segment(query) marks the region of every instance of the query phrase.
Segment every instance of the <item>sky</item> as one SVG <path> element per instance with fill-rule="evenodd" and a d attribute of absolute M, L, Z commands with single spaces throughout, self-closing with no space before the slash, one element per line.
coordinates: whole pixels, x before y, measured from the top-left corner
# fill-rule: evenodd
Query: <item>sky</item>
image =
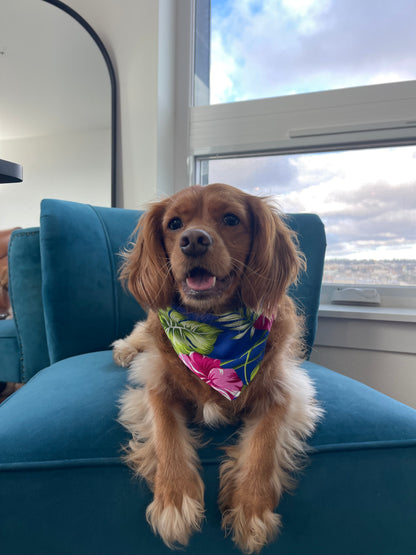
<path fill-rule="evenodd" d="M 260 98 L 370 84 L 416 79 L 415 53 L 416 49 L 416 2 L 411 0 L 211 0 L 211 80 L 210 85 L 211 103 L 215 103 Z"/>
<path fill-rule="evenodd" d="M 319 214 L 325 224 L 328 243 L 327 258 L 372 259 L 416 259 L 416 147 L 406 147 L 348 151 L 328 153 L 220 160 L 210 162 L 209 180 L 225 182 L 243 189 L 250 193 L 269 195 L 275 198 L 278 205 L 284 212 L 311 212 Z"/>
<path fill-rule="evenodd" d="M 416 79 L 416 0 L 229 0 L 211 0 L 211 58 L 210 91 L 212 104 L 356 86 Z M 209 180 L 230 183 L 251 192 L 276 196 L 283 210 L 317 212 L 325 222 L 328 239 L 328 257 L 362 259 L 416 258 L 416 146 L 290 156 L 282 156 L 210 161 Z"/>

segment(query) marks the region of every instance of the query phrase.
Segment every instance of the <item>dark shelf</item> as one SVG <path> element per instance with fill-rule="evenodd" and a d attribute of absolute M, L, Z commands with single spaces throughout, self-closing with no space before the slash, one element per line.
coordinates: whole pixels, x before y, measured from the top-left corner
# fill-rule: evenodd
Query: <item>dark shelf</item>
<path fill-rule="evenodd" d="M 22 182 L 23 178 L 23 167 L 20 165 L 15 163 L 0 159 L 0 183 L 11 183 Z"/>

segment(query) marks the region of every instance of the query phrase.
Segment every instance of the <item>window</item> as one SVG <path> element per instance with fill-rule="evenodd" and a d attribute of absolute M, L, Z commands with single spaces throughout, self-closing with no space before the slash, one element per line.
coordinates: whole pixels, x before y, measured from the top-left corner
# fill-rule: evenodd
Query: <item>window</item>
<path fill-rule="evenodd" d="M 190 152 L 195 163 L 192 182 L 224 181 L 250 191 L 274 195 L 284 210 L 317 212 L 325 222 L 328 238 L 328 250 L 324 280 L 329 283 L 406 285 L 407 296 L 416 284 L 416 59 L 416 5 L 412 0 L 386 1 L 382 6 L 375 0 L 363 3 L 359 0 L 281 0 L 274 2 L 220 0 L 196 0 L 196 32 L 199 55 L 194 56 L 198 85 L 190 115 Z"/>
<path fill-rule="evenodd" d="M 416 251 L 415 247 L 416 195 L 415 187 L 416 165 L 416 146 L 290 155 L 212 159 L 200 164 L 202 174 L 197 180 L 202 184 L 223 181 L 253 194 L 265 194 L 276 199 L 280 208 L 286 212 L 313 212 L 319 214 L 325 225 L 328 242 L 324 278 L 326 283 L 370 285 L 416 285 Z"/>

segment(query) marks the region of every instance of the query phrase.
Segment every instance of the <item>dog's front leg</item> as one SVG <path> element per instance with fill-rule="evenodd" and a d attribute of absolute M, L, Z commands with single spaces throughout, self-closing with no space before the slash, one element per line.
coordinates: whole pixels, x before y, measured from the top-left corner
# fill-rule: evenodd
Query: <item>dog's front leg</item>
<path fill-rule="evenodd" d="M 146 325 L 142 322 L 138 322 L 131 333 L 123 339 L 119 339 L 113 342 L 112 346 L 113 348 L 113 358 L 116 364 L 123 367 L 129 367 L 131 363 L 137 355 L 140 352 L 146 349 Z"/>
<path fill-rule="evenodd" d="M 154 532 L 159 534 L 168 547 L 174 547 L 178 544 L 186 545 L 192 532 L 200 529 L 204 511 L 204 486 L 198 472 L 198 458 L 196 450 L 196 441 L 187 427 L 185 418 L 180 406 L 165 398 L 164 394 L 156 390 L 143 391 L 130 389 L 130 395 L 143 394 L 141 402 L 147 406 L 145 433 L 140 433 L 130 442 L 128 459 L 131 466 L 137 466 L 136 471 L 147 479 L 154 492 L 154 499 L 147 509 L 146 516 Z M 145 469 L 153 469 L 149 473 Z"/>
<path fill-rule="evenodd" d="M 221 466 L 221 480 L 220 505 L 223 512 L 223 527 L 230 532 L 236 545 L 245 553 L 257 552 L 277 535 L 280 527 L 280 516 L 273 512 L 278 503 L 283 490 L 290 485 L 289 471 L 296 469 L 296 453 L 302 449 L 302 442 L 297 434 L 300 430 L 292 429 L 288 423 L 287 410 L 284 406 L 274 405 L 264 415 L 247 418 L 238 444 L 227 449 L 227 458 Z"/>

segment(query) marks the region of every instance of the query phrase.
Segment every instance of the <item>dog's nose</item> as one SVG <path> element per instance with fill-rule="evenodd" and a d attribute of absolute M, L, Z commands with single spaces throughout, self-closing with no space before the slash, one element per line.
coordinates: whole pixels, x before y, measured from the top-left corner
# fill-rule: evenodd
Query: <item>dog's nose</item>
<path fill-rule="evenodd" d="M 180 247 L 183 253 L 187 256 L 196 257 L 204 255 L 212 244 L 213 241 L 211 236 L 205 231 L 201 229 L 191 229 L 186 231 L 181 235 L 180 242 Z"/>

